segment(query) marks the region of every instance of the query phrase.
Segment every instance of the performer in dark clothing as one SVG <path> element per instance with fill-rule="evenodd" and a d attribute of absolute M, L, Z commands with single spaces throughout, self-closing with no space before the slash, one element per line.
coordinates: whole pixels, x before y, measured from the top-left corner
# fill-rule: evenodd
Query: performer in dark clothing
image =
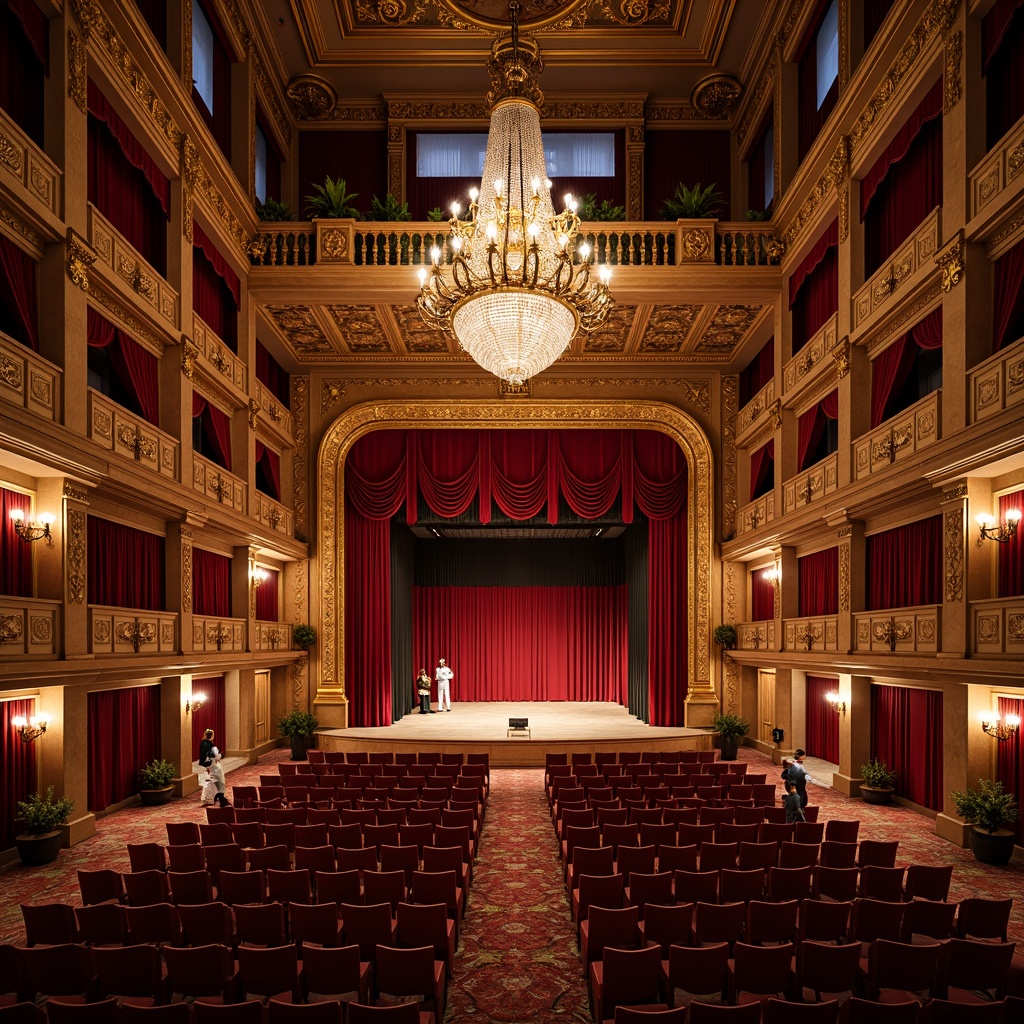
<path fill-rule="evenodd" d="M 204 738 L 200 741 L 198 761 L 201 767 L 206 768 L 210 766 L 212 759 L 212 751 L 214 747 L 214 730 L 208 728 L 204 734 Z"/>
<path fill-rule="evenodd" d="M 430 709 L 430 679 L 425 670 L 421 668 L 415 682 L 417 695 L 420 707 L 419 714 L 432 714 L 436 713 Z"/>

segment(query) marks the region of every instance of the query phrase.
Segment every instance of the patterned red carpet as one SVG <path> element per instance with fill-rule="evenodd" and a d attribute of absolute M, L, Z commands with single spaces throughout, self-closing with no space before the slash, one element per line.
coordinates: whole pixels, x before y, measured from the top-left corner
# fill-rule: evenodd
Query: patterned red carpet
<path fill-rule="evenodd" d="M 570 1019 L 589 1022 L 584 984 L 539 769 L 505 769 L 492 772 L 491 794 L 449 1001 L 448 1024 L 526 1022 L 547 1024 Z M 96 837 L 62 853 L 56 864 L 36 870 L 12 865 L 0 872 L 0 942 L 20 943 L 24 938 L 19 903 L 61 901 L 79 904 L 76 869 L 103 866 L 128 871 L 125 842 L 166 841 L 165 820 L 205 820 L 197 795 L 164 808 L 133 807 L 99 820 Z M 1024 864 L 1016 862 L 1004 869 L 978 865 L 970 853 L 935 838 L 932 820 L 900 807 L 874 808 L 821 787 L 812 788 L 812 801 L 821 805 L 821 818 L 861 818 L 860 838 L 900 839 L 899 863 L 955 864 L 950 899 L 958 900 L 967 896 L 1016 896 L 1010 923 L 1010 941 L 1024 942 Z M 264 757 L 259 764 L 232 771 L 228 784 L 257 783 L 260 772 L 289 755 L 285 750 Z M 744 748 L 740 757 L 777 776 L 766 757 Z"/>

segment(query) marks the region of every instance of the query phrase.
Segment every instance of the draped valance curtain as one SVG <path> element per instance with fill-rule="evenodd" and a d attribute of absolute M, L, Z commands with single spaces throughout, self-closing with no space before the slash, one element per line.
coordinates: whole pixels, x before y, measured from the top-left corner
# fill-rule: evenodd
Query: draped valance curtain
<path fill-rule="evenodd" d="M 37 713 L 35 698 L 0 701 L 0 849 L 7 849 L 13 846 L 15 836 L 21 832 L 16 820 L 18 802 L 26 800 L 29 794 L 37 790 L 36 744 L 23 742 L 12 720 L 17 717 L 31 718 Z"/>
<path fill-rule="evenodd" d="M 826 694 L 838 692 L 838 679 L 833 677 L 825 677 L 808 674 L 806 678 L 805 696 L 806 702 L 806 738 L 804 746 L 811 757 L 819 758 L 834 764 L 839 765 L 839 716 L 826 699 Z"/>
<path fill-rule="evenodd" d="M 750 454 L 750 478 L 749 499 L 752 501 L 771 490 L 774 485 L 774 438 Z"/>
<path fill-rule="evenodd" d="M 280 572 L 270 569 L 263 569 L 266 574 L 263 582 L 256 592 L 256 619 L 266 621 L 277 622 L 280 618 L 279 606 Z"/>
<path fill-rule="evenodd" d="M 983 69 L 986 81 L 986 148 L 991 150 L 1024 114 L 1024 62 L 1019 58 L 1024 49 L 1024 0 L 997 0 L 982 22 Z"/>
<path fill-rule="evenodd" d="M 231 595 L 231 575 L 232 559 L 194 546 L 192 555 L 193 565 L 193 612 L 198 615 L 218 617 L 230 617 L 232 612 Z"/>
<path fill-rule="evenodd" d="M 866 545 L 867 610 L 941 604 L 943 599 L 943 553 L 942 516 L 938 515 L 869 536 Z"/>
<path fill-rule="evenodd" d="M 809 252 L 792 273 L 789 284 L 789 305 L 792 315 L 792 345 L 793 355 L 798 352 L 838 309 L 838 265 L 837 258 L 838 236 L 838 220 L 833 220 L 816 241 Z"/>
<path fill-rule="evenodd" d="M 0 487 L 0 593 L 9 596 L 32 597 L 32 545 L 19 538 L 9 514 L 13 511 L 23 511 L 26 522 L 32 519 L 32 499 L 30 495 Z"/>
<path fill-rule="evenodd" d="M 207 729 L 212 729 L 214 733 L 213 741 L 215 745 L 223 754 L 226 742 L 226 709 L 225 680 L 223 676 L 192 678 L 192 694 L 202 693 L 205 697 L 199 710 L 192 710 L 192 761 L 198 760 L 200 743 Z"/>
<path fill-rule="evenodd" d="M 193 390 L 192 407 L 192 418 L 199 418 L 203 439 L 208 447 L 207 456 L 222 468 L 230 472 L 232 467 L 231 450 L 231 420 L 229 415 L 210 402 L 197 392 Z"/>
<path fill-rule="evenodd" d="M 797 419 L 798 435 L 798 469 L 803 470 L 813 464 L 815 456 L 826 428 L 826 420 L 838 420 L 838 390 L 837 388 Z"/>
<path fill-rule="evenodd" d="M 942 348 L 942 310 L 939 306 L 879 354 L 872 362 L 871 428 L 879 426 L 885 420 L 902 410 L 898 401 L 902 390 L 910 378 L 920 351 L 936 350 Z"/>
<path fill-rule="evenodd" d="M 159 426 L 159 364 L 157 358 L 90 306 L 87 317 L 87 343 L 90 348 L 106 350 L 113 370 L 125 391 L 134 400 L 132 410 L 155 426 Z"/>
<path fill-rule="evenodd" d="M 88 729 L 88 810 L 97 812 L 128 798 L 138 791 L 138 771 L 149 761 L 160 757 L 161 741 L 160 689 L 159 685 L 89 693 L 87 705 Z"/>
<path fill-rule="evenodd" d="M 997 759 L 996 779 L 1002 782 L 1005 791 L 1013 794 L 1020 806 L 1024 806 L 1024 743 L 1019 729 L 1008 740 L 997 743 L 996 755 Z M 997 700 L 997 710 L 1001 718 L 1005 719 L 1007 715 L 1015 715 L 1024 720 L 1024 700 L 1000 696 Z M 1018 821 L 1007 827 L 1015 827 L 1019 843 L 1024 837 L 1024 815 Z"/>
<path fill-rule="evenodd" d="M 1013 597 L 1024 595 L 1024 535 L 1019 529 L 1008 542 L 998 545 L 998 597 Z M 1012 509 L 1024 512 L 1024 489 L 999 496 L 999 522 L 1006 522 L 1006 513 Z"/>
<path fill-rule="evenodd" d="M 764 570 L 758 570 L 751 575 L 751 615 L 752 621 L 763 621 L 773 619 L 775 614 L 774 603 L 774 597 L 775 587 L 770 580 L 766 579 Z"/>
<path fill-rule="evenodd" d="M 1020 241 L 995 261 L 993 269 L 993 351 L 999 351 L 1024 336 L 1024 241 Z"/>
<path fill-rule="evenodd" d="M 237 351 L 238 312 L 241 299 L 241 285 L 238 276 L 199 224 L 193 220 L 193 309 L 233 352 Z"/>
<path fill-rule="evenodd" d="M 944 796 L 943 775 L 943 696 L 941 691 L 881 685 L 873 685 L 871 692 L 871 754 L 885 762 L 889 769 L 896 772 L 895 792 L 906 799 L 933 810 L 941 810 Z"/>
<path fill-rule="evenodd" d="M 87 521 L 87 535 L 89 558 L 88 589 L 88 604 L 155 610 L 164 609 L 165 574 L 164 537 L 89 515 Z"/>
<path fill-rule="evenodd" d="M 833 547 L 798 558 L 798 604 L 800 616 L 834 615 L 838 613 L 838 547 Z"/>
<path fill-rule="evenodd" d="M 13 339 L 37 352 L 39 347 L 38 308 L 35 260 L 5 236 L 0 235 L 0 328 Z"/>
<path fill-rule="evenodd" d="M 739 375 L 739 407 L 743 408 L 772 378 L 774 374 L 774 335 L 766 342 Z"/>

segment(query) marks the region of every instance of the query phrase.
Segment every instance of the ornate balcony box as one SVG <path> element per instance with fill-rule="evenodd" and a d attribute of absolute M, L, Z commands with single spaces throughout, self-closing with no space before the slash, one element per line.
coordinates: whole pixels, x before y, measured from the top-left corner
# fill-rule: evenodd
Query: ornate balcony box
<path fill-rule="evenodd" d="M 783 620 L 784 642 L 784 650 L 794 652 L 836 652 L 838 648 L 838 616 L 818 616 Z"/>
<path fill-rule="evenodd" d="M 895 463 L 905 461 L 919 451 L 934 444 L 941 438 L 941 391 L 935 391 L 853 442 L 854 454 L 854 476 L 856 481 L 861 481 L 874 474 L 885 470 Z"/>
<path fill-rule="evenodd" d="M 62 174 L 59 168 L 21 129 L 4 111 L 0 109 L 0 181 L 37 216 L 42 213 L 50 217 L 43 217 L 58 222 L 61 199 Z"/>
<path fill-rule="evenodd" d="M 854 642 L 856 651 L 866 653 L 936 653 L 939 648 L 941 633 L 941 605 L 880 610 L 854 614 Z"/>
<path fill-rule="evenodd" d="M 172 479 L 178 478 L 180 444 L 144 419 L 128 411 L 91 387 L 88 392 L 89 437 L 105 449 L 132 460 L 147 470 Z"/>
<path fill-rule="evenodd" d="M 757 426 L 761 425 L 763 417 L 775 401 L 775 381 L 773 377 L 737 414 L 735 427 L 737 447 L 747 448 Z"/>
<path fill-rule="evenodd" d="M 986 222 L 990 221 L 1005 209 L 1008 202 L 1018 195 L 1024 185 L 1024 117 L 1021 117 L 975 168 L 969 173 L 969 222 L 984 212 Z"/>
<path fill-rule="evenodd" d="M 199 454 L 193 452 L 193 465 L 192 484 L 194 489 L 212 501 L 244 514 L 245 510 L 246 486 L 242 480 Z"/>
<path fill-rule="evenodd" d="M 264 427 L 268 431 L 277 439 L 279 444 L 289 447 L 294 446 L 294 423 L 292 413 L 258 380 L 255 385 L 255 407 L 250 406 L 250 411 L 255 414 Z"/>
<path fill-rule="evenodd" d="M 775 518 L 775 497 L 774 490 L 740 508 L 736 515 L 736 537 L 755 531 L 769 523 L 773 522 Z"/>
<path fill-rule="evenodd" d="M 807 505 L 820 500 L 838 489 L 838 453 L 833 453 L 824 459 L 783 483 L 783 513 L 788 514 Z"/>
<path fill-rule="evenodd" d="M 257 651 L 268 651 L 291 650 L 292 627 L 289 623 L 261 621 L 257 621 L 256 647 Z"/>
<path fill-rule="evenodd" d="M 774 619 L 756 622 L 740 623 L 737 627 L 737 638 L 736 649 L 741 650 L 776 650 L 776 624 Z"/>
<path fill-rule="evenodd" d="M 201 365 L 209 370 L 211 378 L 218 383 L 229 385 L 229 389 L 235 397 L 244 399 L 246 395 L 246 374 L 245 365 L 198 315 L 193 314 L 192 328 L 193 332 L 192 340 L 201 355 Z"/>
<path fill-rule="evenodd" d="M 59 398 L 61 391 L 62 371 L 27 347 L 0 332 L 0 399 L 33 413 L 50 422 L 60 422 Z"/>
<path fill-rule="evenodd" d="M 0 662 L 29 657 L 51 658 L 58 656 L 58 626 L 61 602 L 30 598 L 0 597 Z"/>
<path fill-rule="evenodd" d="M 89 622 L 90 654 L 101 655 L 167 654 L 177 652 L 177 615 L 172 613 L 94 605 L 89 605 Z"/>
<path fill-rule="evenodd" d="M 246 650 L 246 623 L 245 619 L 229 618 L 212 618 L 194 615 L 192 622 L 192 643 L 194 651 L 240 653 Z"/>
<path fill-rule="evenodd" d="M 818 378 L 821 373 L 834 367 L 834 361 L 829 357 L 838 340 L 838 314 L 834 314 L 811 338 L 798 353 L 787 362 L 783 369 L 783 404 L 788 406 L 793 402 L 796 391 Z"/>
<path fill-rule="evenodd" d="M 971 423 L 981 421 L 1024 402 L 1024 338 L 996 353 L 968 373 Z"/>
<path fill-rule="evenodd" d="M 285 506 L 254 488 L 253 495 L 254 515 L 262 524 L 267 526 L 272 530 L 289 536 L 293 536 L 294 524 L 294 513 Z"/>
<path fill-rule="evenodd" d="M 971 602 L 973 653 L 989 655 L 1011 655 L 1017 658 L 1024 657 L 1024 597 L 1000 598 Z"/>

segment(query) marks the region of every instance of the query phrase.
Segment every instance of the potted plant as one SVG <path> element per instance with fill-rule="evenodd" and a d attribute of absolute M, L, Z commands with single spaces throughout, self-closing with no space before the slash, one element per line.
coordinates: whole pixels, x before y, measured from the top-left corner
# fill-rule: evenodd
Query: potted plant
<path fill-rule="evenodd" d="M 278 722 L 278 729 L 282 735 L 290 738 L 292 751 L 291 760 L 296 761 L 305 761 L 308 749 L 316 747 L 315 734 L 318 724 L 318 720 L 314 715 L 294 708 Z"/>
<path fill-rule="evenodd" d="M 579 201 L 577 213 L 581 221 L 585 222 L 602 221 L 620 221 L 625 219 L 625 206 L 615 205 L 606 199 L 598 200 L 596 193 L 586 193 Z"/>
<path fill-rule="evenodd" d="M 665 200 L 659 215 L 666 220 L 691 219 L 708 219 L 716 217 L 724 202 L 724 195 L 715 191 L 716 183 L 713 183 L 703 190 L 699 182 L 690 189 L 681 182 L 677 186 L 674 194 Z"/>
<path fill-rule="evenodd" d="M 734 626 L 730 624 L 722 624 L 714 628 L 713 637 L 714 641 L 723 647 L 727 650 L 731 650 L 736 646 L 737 636 L 737 632 Z"/>
<path fill-rule="evenodd" d="M 316 643 L 317 638 L 315 629 L 311 626 L 307 624 L 301 624 L 294 627 L 292 633 L 292 637 L 294 645 L 303 650 L 307 650 Z"/>
<path fill-rule="evenodd" d="M 896 771 L 890 771 L 884 761 L 876 757 L 861 766 L 860 773 L 863 781 L 860 785 L 860 795 L 866 803 L 878 805 L 888 804 L 894 791 L 894 786 L 897 776 Z"/>
<path fill-rule="evenodd" d="M 314 218 L 328 219 L 359 218 L 360 213 L 350 204 L 359 194 L 348 194 L 345 179 L 333 180 L 328 174 L 323 185 L 313 185 L 314 193 L 305 197 L 308 212 Z"/>
<path fill-rule="evenodd" d="M 965 792 L 954 791 L 952 795 L 958 815 L 973 827 L 969 835 L 970 848 L 979 862 L 991 865 L 1005 865 L 1012 855 L 1015 843 L 1015 832 L 1004 827 L 1018 819 L 1019 811 L 1013 794 L 1004 792 L 1001 782 L 979 779 L 978 788 L 970 788 Z"/>
<path fill-rule="evenodd" d="M 273 222 L 292 221 L 292 214 L 289 204 L 269 197 L 263 202 L 257 204 L 257 215 L 260 221 Z"/>
<path fill-rule="evenodd" d="M 177 775 L 177 769 L 175 765 L 168 761 L 161 759 L 155 759 L 146 763 L 139 771 L 139 784 L 141 801 L 143 805 L 154 806 L 166 803 L 172 798 L 174 792 L 172 782 Z"/>
<path fill-rule="evenodd" d="M 367 221 L 384 222 L 402 222 L 411 220 L 411 214 L 407 203 L 400 203 L 390 191 L 382 202 L 375 194 L 371 200 L 370 208 L 365 218 Z"/>
<path fill-rule="evenodd" d="M 749 723 L 736 714 L 728 713 L 720 713 L 713 718 L 712 728 L 719 734 L 721 750 L 721 761 L 736 761 L 739 741 L 749 730 Z"/>
<path fill-rule="evenodd" d="M 73 801 L 65 797 L 55 797 L 53 786 L 49 786 L 45 794 L 36 793 L 30 794 L 27 800 L 17 802 L 17 820 L 24 831 L 15 837 L 16 846 L 22 863 L 27 866 L 41 866 L 57 860 L 63 837 L 61 826 L 67 824 L 74 807 Z"/>

